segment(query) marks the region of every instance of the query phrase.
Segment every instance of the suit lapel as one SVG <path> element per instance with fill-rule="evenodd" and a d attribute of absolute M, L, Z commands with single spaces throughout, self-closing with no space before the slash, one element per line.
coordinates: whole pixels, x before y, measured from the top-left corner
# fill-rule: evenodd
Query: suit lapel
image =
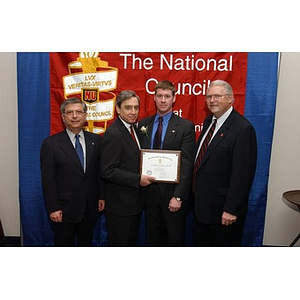
<path fill-rule="evenodd" d="M 163 149 L 172 149 L 172 145 L 175 138 L 177 134 L 178 130 L 179 123 L 178 120 L 174 114 L 175 113 L 173 113 L 169 121 L 168 125 L 164 139 L 163 144 Z"/>
<path fill-rule="evenodd" d="M 144 146 L 146 149 L 150 149 L 151 148 L 151 144 L 152 134 L 154 123 L 155 115 L 153 115 L 150 119 L 149 123 L 144 126 L 147 128 L 147 136 L 145 133 L 143 137 L 144 141 Z M 154 132 L 153 134 L 155 134 Z"/>
<path fill-rule="evenodd" d="M 226 128 L 223 126 L 222 126 L 219 131 L 218 131 L 209 145 L 202 160 L 200 165 L 206 161 L 213 152 L 217 145 L 224 139 L 227 134 L 227 128 Z"/>
<path fill-rule="evenodd" d="M 119 129 L 122 133 L 125 139 L 125 140 L 128 144 L 135 152 L 139 153 L 139 149 L 137 145 L 131 136 L 128 129 L 125 126 L 119 118 L 117 118 L 117 124 Z"/>
<path fill-rule="evenodd" d="M 66 131 L 64 131 L 61 136 L 60 140 L 60 144 L 59 147 L 64 151 L 67 156 L 69 156 L 72 161 L 82 170 L 83 170 L 79 158 L 75 149 Z"/>
<path fill-rule="evenodd" d="M 87 172 L 88 168 L 90 162 L 93 155 L 95 143 L 94 142 L 90 135 L 88 135 L 85 131 L 84 133 L 86 149 L 86 170 Z"/>
<path fill-rule="evenodd" d="M 219 143 L 221 143 L 228 133 L 232 124 L 234 117 L 235 113 L 234 109 L 232 112 L 223 124 L 214 137 L 211 141 L 200 164 L 200 166 L 206 161 L 213 152 L 217 145 L 219 145 Z"/>

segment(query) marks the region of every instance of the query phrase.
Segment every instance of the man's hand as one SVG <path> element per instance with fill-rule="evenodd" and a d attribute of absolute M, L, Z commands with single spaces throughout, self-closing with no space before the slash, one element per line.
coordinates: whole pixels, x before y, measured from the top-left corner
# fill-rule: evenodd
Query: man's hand
<path fill-rule="evenodd" d="M 181 207 L 182 203 L 182 201 L 178 201 L 174 198 L 176 197 L 172 197 L 169 203 L 169 210 L 170 212 L 174 212 L 178 211 Z"/>
<path fill-rule="evenodd" d="M 61 223 L 62 221 L 62 210 L 58 210 L 60 211 L 57 211 L 50 213 L 50 217 L 51 221 L 52 221 L 56 223 Z"/>
<path fill-rule="evenodd" d="M 105 208 L 105 200 L 100 200 L 99 198 L 98 203 L 98 208 L 99 212 L 103 211 Z"/>
<path fill-rule="evenodd" d="M 236 222 L 237 218 L 237 216 L 231 214 L 224 211 L 222 217 L 222 225 L 228 226 Z"/>
<path fill-rule="evenodd" d="M 152 181 L 155 180 L 155 177 L 146 175 L 141 175 L 140 181 L 140 185 L 144 187 L 149 185 L 152 184 Z"/>

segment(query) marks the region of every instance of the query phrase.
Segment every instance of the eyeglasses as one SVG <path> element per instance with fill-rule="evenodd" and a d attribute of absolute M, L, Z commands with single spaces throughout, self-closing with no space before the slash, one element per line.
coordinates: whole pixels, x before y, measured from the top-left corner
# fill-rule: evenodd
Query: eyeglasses
<path fill-rule="evenodd" d="M 72 111 L 69 110 L 64 113 L 64 114 L 68 116 L 74 115 L 75 114 L 79 116 L 83 115 L 84 113 L 85 115 L 85 112 L 81 110 L 78 110 Z"/>
<path fill-rule="evenodd" d="M 222 97 L 227 96 L 229 95 L 227 94 L 220 95 L 218 94 L 212 94 L 210 95 L 206 95 L 206 99 L 209 100 L 213 99 L 212 98 L 216 100 L 220 100 Z"/>

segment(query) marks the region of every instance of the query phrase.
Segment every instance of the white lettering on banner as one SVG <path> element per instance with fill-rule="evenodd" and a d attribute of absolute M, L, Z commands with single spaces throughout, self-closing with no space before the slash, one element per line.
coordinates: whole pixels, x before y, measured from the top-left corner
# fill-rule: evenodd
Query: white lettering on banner
<path fill-rule="evenodd" d="M 195 124 L 195 132 L 197 133 L 201 133 L 201 132 L 203 128 L 203 122 L 200 124 Z"/>
<path fill-rule="evenodd" d="M 177 88 L 177 94 L 182 95 L 187 94 L 191 95 L 195 95 L 197 96 L 203 94 L 201 95 L 205 95 L 207 87 L 210 83 L 210 80 L 207 81 L 205 80 L 204 79 L 202 84 L 198 83 L 193 84 L 189 83 L 178 83 Z"/>
<path fill-rule="evenodd" d="M 93 104 L 90 104 L 86 103 L 87 107 L 87 121 L 104 121 L 112 119 L 114 115 L 114 107 L 115 109 L 114 103 L 114 99 L 111 100 L 98 102 Z"/>
<path fill-rule="evenodd" d="M 203 122 L 200 124 L 195 124 L 194 127 L 196 133 L 201 133 L 201 132 L 203 128 Z M 183 112 L 182 108 L 177 109 L 179 110 L 173 110 L 173 113 L 180 117 L 184 117 L 182 116 Z"/>
<path fill-rule="evenodd" d="M 233 55 L 230 55 L 228 59 L 226 58 L 217 59 L 215 58 L 195 58 L 195 54 L 187 55 L 183 58 L 174 58 L 173 54 L 166 55 L 161 53 L 160 56 L 160 62 L 158 67 L 162 70 L 166 69 L 180 71 L 210 71 L 227 72 L 233 70 Z M 120 56 L 123 57 L 123 68 L 135 70 L 136 69 L 140 70 L 144 69 L 146 70 L 150 70 L 154 67 L 154 63 L 152 57 L 141 58 L 136 56 L 136 54 L 124 53 L 120 53 Z"/>
<path fill-rule="evenodd" d="M 136 57 L 136 55 L 134 54 L 120 54 L 121 58 L 122 56 L 124 57 L 123 62 L 124 62 L 123 65 L 124 69 L 127 69 L 130 61 L 131 63 L 131 68 L 132 70 L 137 69 L 141 70 L 142 69 L 149 70 L 153 68 L 153 62 L 152 58 L 148 57 L 144 59 L 139 58 L 141 57 Z M 130 60 L 128 59 L 131 58 Z"/>
<path fill-rule="evenodd" d="M 96 88 L 100 91 L 109 91 L 115 89 L 117 85 L 117 70 L 111 70 L 111 71 L 92 73 L 84 73 L 73 75 L 68 75 L 63 77 L 63 83 L 65 88 L 64 91 L 66 97 L 71 94 L 80 93 L 82 88 Z"/>
<path fill-rule="evenodd" d="M 180 110 L 173 110 L 174 114 L 175 114 L 180 117 L 182 117 L 182 111 L 183 113 L 182 109 L 178 109 Z"/>
<path fill-rule="evenodd" d="M 174 59 L 174 55 L 170 54 L 168 58 L 162 53 L 160 56 L 160 69 L 163 70 L 166 66 L 170 70 L 175 70 L 182 71 L 189 70 L 194 71 L 192 70 L 203 71 L 217 71 L 221 72 L 226 71 L 232 71 L 233 59 L 232 55 L 229 56 L 229 60 L 223 58 L 218 60 L 213 58 L 209 58 L 205 59 L 201 58 L 195 59 L 194 55 L 189 56 L 188 54 L 185 58 L 178 58 Z"/>
<path fill-rule="evenodd" d="M 195 84 L 187 83 L 177 83 L 176 92 L 177 95 L 186 95 L 184 94 L 197 96 L 200 95 L 205 95 L 207 88 L 210 83 L 210 80 L 203 80 L 203 82 L 201 83 L 193 83 Z M 155 94 L 155 90 L 150 90 L 149 86 L 153 81 L 156 85 L 158 82 L 158 80 L 154 78 L 151 78 L 146 81 L 145 86 L 147 93 L 151 94 Z"/>

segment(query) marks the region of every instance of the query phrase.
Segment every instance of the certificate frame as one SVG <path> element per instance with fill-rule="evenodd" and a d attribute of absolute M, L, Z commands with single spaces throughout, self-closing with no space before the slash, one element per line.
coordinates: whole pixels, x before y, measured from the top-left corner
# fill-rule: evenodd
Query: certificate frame
<path fill-rule="evenodd" d="M 169 150 L 140 149 L 140 175 L 149 175 L 157 178 L 152 182 L 161 183 L 171 183 L 176 184 L 180 183 L 181 158 L 181 151 Z"/>

